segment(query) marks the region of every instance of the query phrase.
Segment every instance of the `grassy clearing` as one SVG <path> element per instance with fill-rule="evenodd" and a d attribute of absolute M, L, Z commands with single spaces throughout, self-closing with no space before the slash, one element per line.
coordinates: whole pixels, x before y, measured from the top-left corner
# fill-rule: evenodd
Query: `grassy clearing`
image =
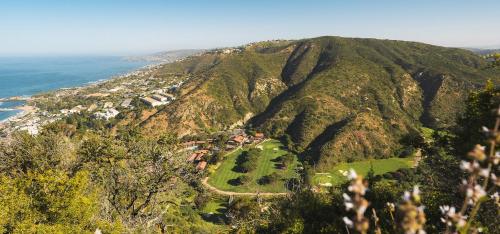
<path fill-rule="evenodd" d="M 205 205 L 201 211 L 204 213 L 209 214 L 218 214 L 222 215 L 224 210 L 226 209 L 224 201 L 217 199 L 213 199 L 209 201 L 205 204 Z"/>
<path fill-rule="evenodd" d="M 346 181 L 346 177 L 340 173 L 343 171 L 347 171 L 351 168 L 355 170 L 358 174 L 365 175 L 368 173 L 372 164 L 375 174 L 376 175 L 380 175 L 388 172 L 395 171 L 402 168 L 409 168 L 413 166 L 414 162 L 413 158 L 398 158 L 394 158 L 382 159 L 378 159 L 368 160 L 350 163 L 343 163 L 336 166 L 331 170 L 323 173 L 318 172 L 312 176 L 312 181 L 314 185 L 321 185 L 326 186 L 329 184 L 333 185 L 337 185 L 342 183 Z"/>
<path fill-rule="evenodd" d="M 280 169 L 277 167 L 279 164 L 275 159 L 288 153 L 280 142 L 276 140 L 270 140 L 260 144 L 263 148 L 260 154 L 257 168 L 253 171 L 246 173 L 242 173 L 235 171 L 237 157 L 244 151 L 249 148 L 240 149 L 230 154 L 228 154 L 224 160 L 214 173 L 209 178 L 208 183 L 218 189 L 226 191 L 239 192 L 285 192 L 286 190 L 281 182 L 276 184 L 260 185 L 257 182 L 261 177 L 275 172 L 279 174 L 284 178 L 294 178 L 298 177 L 295 169 L 298 163 L 297 158 L 291 167 L 284 169 Z M 252 180 L 251 182 L 245 185 L 234 185 L 230 182 L 242 175 L 248 175 Z"/>
<path fill-rule="evenodd" d="M 200 213 L 204 220 L 211 225 L 213 225 L 219 229 L 221 229 L 213 233 L 227 233 L 227 230 L 224 229 L 228 226 L 225 226 L 226 220 L 225 214 L 227 207 L 227 202 L 223 199 L 217 198 L 213 198 L 208 201 L 200 211 L 202 213 Z"/>

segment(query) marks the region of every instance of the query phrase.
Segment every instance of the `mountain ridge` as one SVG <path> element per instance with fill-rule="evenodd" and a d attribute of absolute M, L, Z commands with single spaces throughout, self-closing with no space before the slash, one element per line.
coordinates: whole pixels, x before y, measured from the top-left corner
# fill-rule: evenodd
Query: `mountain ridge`
<path fill-rule="evenodd" d="M 164 69 L 188 74 L 193 77 L 180 92 L 180 99 L 168 108 L 158 112 L 142 124 L 146 131 L 173 131 L 182 136 L 199 132 L 213 132 L 232 127 L 235 122 L 247 122 L 250 127 L 259 129 L 274 137 L 290 136 L 295 150 L 303 152 L 305 157 L 318 161 L 320 165 L 330 165 L 346 160 L 355 160 L 371 157 L 386 157 L 398 154 L 402 147 L 401 139 L 421 126 L 436 128 L 451 127 L 469 91 L 479 88 L 489 79 L 499 85 L 499 69 L 487 69 L 487 62 L 472 52 L 460 49 L 439 47 L 415 42 L 333 37 L 319 37 L 294 41 L 271 41 L 254 43 L 229 51 L 213 50 L 178 63 L 167 64 Z"/>

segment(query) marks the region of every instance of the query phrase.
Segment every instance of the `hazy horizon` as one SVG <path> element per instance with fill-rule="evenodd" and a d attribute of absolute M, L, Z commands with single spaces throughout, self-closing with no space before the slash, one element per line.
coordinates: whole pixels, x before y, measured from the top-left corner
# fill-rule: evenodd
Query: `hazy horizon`
<path fill-rule="evenodd" d="M 58 0 L 40 1 L 29 0 L 19 1 L 8 0 L 0 3 L 0 56 L 57 56 L 78 55 L 115 56 L 138 55 L 181 49 L 205 49 L 236 46 L 257 41 L 280 39 L 298 39 L 322 36 L 334 36 L 415 41 L 449 47 L 476 48 L 500 48 L 500 31 L 494 30 L 496 22 L 500 22 L 500 15 L 496 12 L 500 7 L 500 2 L 492 1 L 471 2 L 463 1 L 431 1 L 405 2 L 385 0 L 379 1 L 356 0 L 347 2 L 319 0 L 309 1 L 279 0 L 268 2 L 260 0 L 248 2 L 238 2 L 223 0 L 209 2 L 197 0 L 184 1 L 181 3 L 157 0 L 135 1 L 103 1 L 91 0 L 83 2 L 66 2 Z"/>

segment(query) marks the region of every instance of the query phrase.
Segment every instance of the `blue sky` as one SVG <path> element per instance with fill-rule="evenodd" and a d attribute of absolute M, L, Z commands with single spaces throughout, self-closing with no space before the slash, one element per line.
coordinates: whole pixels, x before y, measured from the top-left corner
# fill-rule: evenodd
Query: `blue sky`
<path fill-rule="evenodd" d="M 485 47 L 500 46 L 500 0 L 471 1 L 451 0 L 422 0 L 416 1 L 374 0 L 222 0 L 83 0 L 0 0 L 0 55 L 33 54 L 136 54 L 183 48 L 208 48 L 239 45 L 254 41 L 273 39 L 296 39 L 326 35 L 380 38 L 418 41 L 445 46 L 464 47 Z"/>

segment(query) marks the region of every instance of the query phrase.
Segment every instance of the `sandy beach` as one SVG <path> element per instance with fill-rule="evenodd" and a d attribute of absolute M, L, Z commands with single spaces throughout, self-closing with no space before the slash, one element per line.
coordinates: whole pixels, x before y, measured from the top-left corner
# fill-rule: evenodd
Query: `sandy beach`
<path fill-rule="evenodd" d="M 21 118 L 29 114 L 36 112 L 36 108 L 32 106 L 26 105 L 22 105 L 24 106 L 20 106 L 13 108 L 21 111 L 15 115 L 3 120 L 0 120 L 0 127 L 6 126 L 5 125 L 9 122 L 13 122 L 17 121 Z"/>

